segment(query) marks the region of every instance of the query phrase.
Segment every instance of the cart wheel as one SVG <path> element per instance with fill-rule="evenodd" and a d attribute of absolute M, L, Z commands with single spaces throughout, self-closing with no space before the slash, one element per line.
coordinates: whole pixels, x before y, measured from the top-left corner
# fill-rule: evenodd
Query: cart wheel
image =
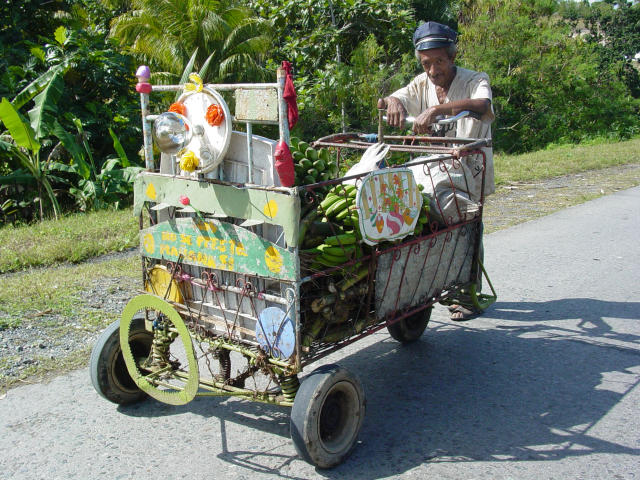
<path fill-rule="evenodd" d="M 410 343 L 421 337 L 430 319 L 432 308 L 432 306 L 422 311 L 418 312 L 395 323 L 387 325 L 387 329 L 392 338 L 402 343 Z"/>
<path fill-rule="evenodd" d="M 92 351 L 90 359 L 90 376 L 95 390 L 104 398 L 117 404 L 128 404 L 138 402 L 145 398 L 147 394 L 139 389 L 129 374 L 121 351 L 119 333 L 120 321 L 115 321 L 100 335 Z M 153 334 L 145 329 L 144 318 L 134 318 L 132 324 L 129 335 L 129 340 L 132 350 L 137 358 L 146 358 L 150 352 L 153 339 Z"/>
<path fill-rule="evenodd" d="M 365 401 L 364 392 L 358 379 L 346 369 L 336 365 L 326 365 L 315 370 L 303 382 L 296 395 L 290 419 L 291 437 L 298 454 L 308 462 L 320 468 L 329 468 L 340 464 L 348 455 L 355 443 L 364 418 L 365 410 Z"/>

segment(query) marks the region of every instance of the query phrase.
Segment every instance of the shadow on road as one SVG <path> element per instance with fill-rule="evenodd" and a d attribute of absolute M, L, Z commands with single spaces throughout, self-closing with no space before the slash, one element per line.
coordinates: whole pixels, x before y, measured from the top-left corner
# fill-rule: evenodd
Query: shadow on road
<path fill-rule="evenodd" d="M 639 342 L 636 335 L 617 333 L 604 321 L 605 317 L 637 319 L 638 303 L 606 302 L 589 299 L 575 299 L 547 302 L 499 303 L 488 311 L 482 329 L 475 327 L 473 321 L 463 324 L 432 322 L 424 336 L 413 344 L 403 347 L 382 332 L 375 335 L 379 340 L 341 359 L 340 364 L 356 373 L 362 381 L 367 395 L 367 414 L 358 445 L 346 463 L 331 470 L 317 472 L 328 478 L 382 478 L 403 473 L 425 463 L 456 462 L 549 461 L 598 453 L 639 455 L 640 450 L 624 444 L 624 438 L 605 438 L 592 432 L 593 427 L 618 404 L 640 381 L 640 348 L 618 348 L 603 341 Z M 289 437 L 288 409 L 236 400 L 199 399 L 183 407 L 173 407 L 149 401 L 134 407 L 121 408 L 122 413 L 135 416 L 169 415 L 186 411 L 220 419 L 224 451 L 217 454 L 222 460 L 258 472 L 285 475 L 279 470 L 297 457 L 278 456 L 274 451 L 226 452 L 226 422 L 236 423 L 283 437 Z M 544 325 L 500 328 L 500 321 L 550 321 Z M 579 319 L 580 342 L 570 341 L 575 330 L 567 330 L 565 319 Z M 487 323 L 495 320 L 495 328 L 487 328 Z M 560 322 L 564 330 L 553 325 L 553 320 Z M 274 455 L 278 457 L 278 467 L 274 467 Z M 556 332 L 551 336 L 544 336 L 545 331 Z M 606 381 L 615 375 L 616 382 Z"/>

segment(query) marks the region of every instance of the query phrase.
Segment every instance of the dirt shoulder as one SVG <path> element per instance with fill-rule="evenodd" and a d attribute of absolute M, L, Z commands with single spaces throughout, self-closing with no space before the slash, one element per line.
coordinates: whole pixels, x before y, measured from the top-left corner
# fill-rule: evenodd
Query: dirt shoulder
<path fill-rule="evenodd" d="M 485 234 L 544 216 L 561 209 L 582 203 L 595 198 L 629 188 L 640 185 L 640 164 L 630 164 L 552 178 L 533 183 L 515 183 L 498 187 L 495 194 L 488 197 L 484 211 Z"/>

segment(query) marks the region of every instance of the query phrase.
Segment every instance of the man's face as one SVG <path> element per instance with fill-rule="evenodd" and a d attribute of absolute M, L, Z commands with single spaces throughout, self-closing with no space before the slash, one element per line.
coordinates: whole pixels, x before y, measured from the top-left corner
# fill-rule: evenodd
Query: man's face
<path fill-rule="evenodd" d="M 445 48 L 433 48 L 435 49 L 423 50 L 418 52 L 421 65 L 432 82 L 437 86 L 444 87 L 448 87 L 455 76 L 454 61 L 455 58 L 450 58 Z"/>

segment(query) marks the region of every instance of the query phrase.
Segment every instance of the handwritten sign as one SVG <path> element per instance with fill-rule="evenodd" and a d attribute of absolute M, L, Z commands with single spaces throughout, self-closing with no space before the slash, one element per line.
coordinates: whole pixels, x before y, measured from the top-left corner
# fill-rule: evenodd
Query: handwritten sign
<path fill-rule="evenodd" d="M 140 231 L 140 248 L 143 256 L 188 264 L 205 268 L 216 269 L 292 281 L 296 279 L 295 258 L 291 252 L 264 239 L 244 228 L 217 220 L 203 221 L 193 218 L 179 218 L 156 225 Z"/>
<path fill-rule="evenodd" d="M 407 169 L 384 169 L 386 170 L 373 172 L 365 177 L 358 189 L 356 200 L 359 216 L 359 225 L 363 240 L 370 245 L 374 245 L 382 241 L 398 240 L 412 233 L 416 224 L 422 204 L 423 199 L 412 172 Z"/>

